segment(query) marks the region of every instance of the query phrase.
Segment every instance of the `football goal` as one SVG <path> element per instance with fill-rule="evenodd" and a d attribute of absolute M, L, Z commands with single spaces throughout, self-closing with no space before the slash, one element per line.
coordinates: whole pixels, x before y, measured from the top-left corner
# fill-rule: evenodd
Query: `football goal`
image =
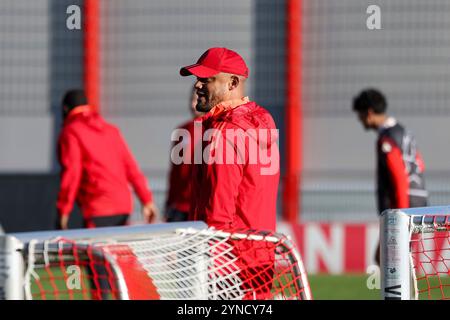
<path fill-rule="evenodd" d="M 0 299 L 74 299 L 78 300 L 131 299 L 184 299 L 264 300 L 269 299 L 312 299 L 305 270 L 300 256 L 290 239 L 280 234 L 267 232 L 241 231 L 230 232 L 213 229 L 200 222 L 190 222 L 91 229 L 8 234 L 0 236 Z"/>
<path fill-rule="evenodd" d="M 387 300 L 396 299 L 450 299 L 450 205 L 440 207 L 431 207 L 391 210 L 383 212 L 380 225 L 381 271 L 382 297 Z"/>

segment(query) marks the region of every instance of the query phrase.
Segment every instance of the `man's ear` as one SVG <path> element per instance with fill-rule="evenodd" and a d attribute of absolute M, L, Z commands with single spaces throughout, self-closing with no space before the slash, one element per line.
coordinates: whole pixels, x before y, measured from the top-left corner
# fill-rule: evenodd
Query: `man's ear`
<path fill-rule="evenodd" d="M 229 85 L 229 90 L 231 91 L 235 89 L 239 86 L 240 82 L 240 80 L 238 76 L 234 75 L 233 74 L 230 78 Z"/>

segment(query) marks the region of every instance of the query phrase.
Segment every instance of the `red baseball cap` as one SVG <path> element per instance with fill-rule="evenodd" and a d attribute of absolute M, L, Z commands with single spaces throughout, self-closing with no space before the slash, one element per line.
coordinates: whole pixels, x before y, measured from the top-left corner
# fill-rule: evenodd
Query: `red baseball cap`
<path fill-rule="evenodd" d="M 185 76 L 194 75 L 201 78 L 206 78 L 211 77 L 221 72 L 223 72 L 248 77 L 249 71 L 244 59 L 236 52 L 226 48 L 210 48 L 199 58 L 196 64 L 187 66 L 180 69 L 180 75 Z"/>

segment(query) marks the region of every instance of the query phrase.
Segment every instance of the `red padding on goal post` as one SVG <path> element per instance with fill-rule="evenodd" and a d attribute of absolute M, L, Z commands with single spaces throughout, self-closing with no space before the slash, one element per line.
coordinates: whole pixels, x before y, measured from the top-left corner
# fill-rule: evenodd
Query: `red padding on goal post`
<path fill-rule="evenodd" d="M 100 111 L 100 68 L 101 64 L 100 57 L 101 44 L 100 33 L 100 1 L 96 0 L 84 0 L 84 48 L 84 86 L 89 104 L 94 107 L 98 111 Z"/>
<path fill-rule="evenodd" d="M 160 296 L 157 291 L 157 289 L 150 277 L 130 248 L 126 246 L 116 246 L 118 247 L 108 248 L 108 252 L 113 255 L 118 266 L 122 272 L 128 291 L 129 300 L 159 300 Z"/>

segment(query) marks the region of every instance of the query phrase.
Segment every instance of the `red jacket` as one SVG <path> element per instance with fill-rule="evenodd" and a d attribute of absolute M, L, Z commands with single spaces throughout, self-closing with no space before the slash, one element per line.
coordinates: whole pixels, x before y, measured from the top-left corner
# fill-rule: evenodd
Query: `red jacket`
<path fill-rule="evenodd" d="M 177 128 L 179 129 L 183 129 L 189 132 L 191 139 L 186 141 L 176 142 L 172 145 L 179 143 L 185 143 L 184 148 L 189 148 L 191 151 L 191 155 L 183 154 L 184 161 L 179 164 L 172 163 L 169 176 L 169 185 L 168 196 L 166 202 L 166 208 L 174 208 L 179 211 L 189 213 L 191 201 L 191 191 L 192 169 L 194 145 L 194 120 L 190 120 Z"/>
<path fill-rule="evenodd" d="M 217 106 L 204 116 L 195 121 L 201 121 L 203 126 L 203 133 L 209 129 L 218 129 L 221 134 L 214 136 L 217 148 L 215 152 L 209 141 L 203 142 L 203 150 L 205 154 L 209 144 L 210 157 L 218 155 L 217 150 L 221 150 L 226 153 L 227 144 L 231 147 L 233 158 L 245 157 L 244 161 L 232 161 L 235 163 L 204 163 L 194 165 L 193 180 L 193 201 L 190 220 L 203 220 L 209 225 L 221 229 L 254 229 L 275 231 L 276 225 L 276 205 L 279 177 L 279 152 L 276 139 L 278 138 L 274 121 L 270 114 L 256 103 L 245 100 L 238 103 Z M 239 140 L 245 141 L 245 148 L 239 148 L 232 140 L 226 130 L 232 130 L 231 132 L 241 132 Z M 273 168 L 268 173 L 263 171 L 269 168 L 271 164 L 264 164 L 260 157 L 255 155 L 255 145 L 257 152 L 271 156 Z M 251 129 L 255 129 L 256 134 L 250 133 Z M 270 135 L 276 133 L 274 137 Z"/>
<path fill-rule="evenodd" d="M 61 175 L 60 189 L 57 202 L 57 207 L 59 215 L 70 215 L 75 199 L 82 210 L 85 219 L 102 216 L 132 213 L 132 195 L 128 184 L 132 185 L 140 200 L 144 204 L 152 201 L 152 194 L 149 188 L 145 177 L 139 168 L 118 128 L 104 121 L 102 117 L 88 106 L 79 106 L 72 111 L 65 120 L 63 128 L 59 138 L 58 149 L 59 160 L 62 168 Z"/>

